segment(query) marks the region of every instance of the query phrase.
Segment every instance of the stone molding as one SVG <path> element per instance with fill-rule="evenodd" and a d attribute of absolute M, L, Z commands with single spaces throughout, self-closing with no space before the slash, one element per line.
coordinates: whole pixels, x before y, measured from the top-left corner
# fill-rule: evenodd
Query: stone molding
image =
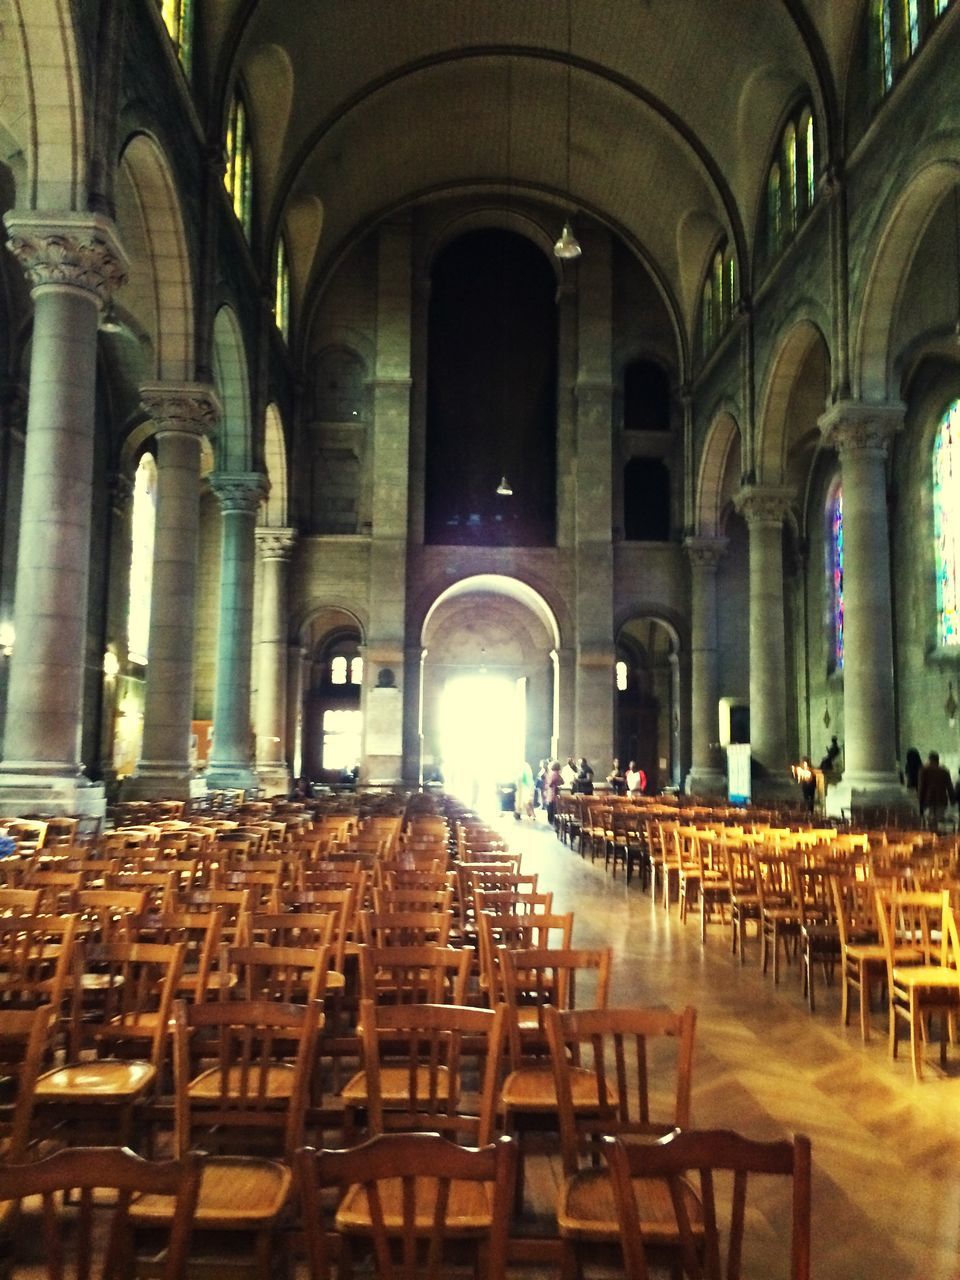
<path fill-rule="evenodd" d="M 733 497 L 735 507 L 749 525 L 781 525 L 790 509 L 793 496 L 790 490 L 776 486 L 750 485 L 742 487 Z"/>
<path fill-rule="evenodd" d="M 726 553 L 728 546 L 728 539 L 722 538 L 691 536 L 684 539 L 683 546 L 693 568 L 715 571 Z"/>
<path fill-rule="evenodd" d="M 140 396 L 145 409 L 155 425 L 155 434 L 176 433 L 213 437 L 221 416 L 220 402 L 213 388 L 206 384 L 169 385 L 165 384 L 146 384 L 140 388 Z"/>
<path fill-rule="evenodd" d="M 210 488 L 217 498 L 223 514 L 255 514 L 259 508 L 260 503 L 267 493 L 269 488 L 266 476 L 258 472 L 223 474 L 214 473 L 208 477 Z"/>
<path fill-rule="evenodd" d="M 113 223 L 97 213 L 19 214 L 14 210 L 5 215 L 4 221 L 9 235 L 7 247 L 17 259 L 33 290 L 54 286 L 65 286 L 93 294 L 102 306 L 128 278 L 128 263 Z"/>
<path fill-rule="evenodd" d="M 844 453 L 873 452 L 886 456 L 890 441 L 903 426 L 905 410 L 903 404 L 867 404 L 856 401 L 840 401 L 825 412 L 818 420 L 818 425 L 825 443 L 836 448 L 842 459 Z"/>
<path fill-rule="evenodd" d="M 289 560 L 297 540 L 298 534 L 295 528 L 278 527 L 274 528 L 261 526 L 254 531 L 259 552 L 264 560 L 274 560 L 285 561 Z"/>

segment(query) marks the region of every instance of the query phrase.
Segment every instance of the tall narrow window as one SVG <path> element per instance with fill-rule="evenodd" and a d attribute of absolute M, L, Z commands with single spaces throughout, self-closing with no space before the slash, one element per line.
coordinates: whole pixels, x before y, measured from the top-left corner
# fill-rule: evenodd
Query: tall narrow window
<path fill-rule="evenodd" d="M 724 271 L 724 288 L 725 312 L 728 320 L 732 317 L 737 298 L 737 281 L 736 262 L 731 251 L 728 248 L 725 260 Z"/>
<path fill-rule="evenodd" d="M 708 278 L 704 284 L 702 294 L 701 333 L 703 353 L 707 354 L 712 349 L 714 336 L 713 311 L 714 307 L 712 278 Z"/>
<path fill-rule="evenodd" d="M 767 201 L 768 222 L 767 233 L 768 249 L 771 255 L 775 255 L 781 247 L 782 229 L 781 192 L 781 168 L 778 160 L 772 165 L 768 178 Z"/>
<path fill-rule="evenodd" d="M 796 228 L 797 222 L 798 185 L 797 178 L 797 138 L 795 126 L 790 122 L 785 129 L 783 145 L 784 157 L 786 218 L 785 222 L 788 229 L 792 231 Z"/>
<path fill-rule="evenodd" d="M 906 57 L 912 56 L 919 47 L 920 39 L 920 25 L 919 0 L 902 0 L 902 19 L 904 31 L 904 52 Z"/>
<path fill-rule="evenodd" d="M 816 192 L 815 154 L 814 122 L 812 113 L 806 115 L 803 125 L 802 137 L 803 141 L 804 183 L 806 195 L 806 206 L 808 210 L 814 203 Z"/>
<path fill-rule="evenodd" d="M 347 683 L 348 666 L 346 657 L 342 655 L 333 656 L 330 666 L 330 683 L 334 685 L 342 685 Z"/>
<path fill-rule="evenodd" d="M 938 636 L 940 645 L 953 647 L 960 644 L 960 400 L 954 400 L 941 419 L 935 440 L 933 452 L 933 501 L 938 622 Z"/>
<path fill-rule="evenodd" d="M 163 20 L 169 35 L 176 48 L 178 57 L 188 74 L 191 68 L 192 46 L 193 0 L 161 0 L 161 11 Z"/>
<path fill-rule="evenodd" d="M 131 662 L 146 665 L 148 658 L 156 515 L 157 475 L 156 464 L 152 455 L 144 454 L 138 466 L 135 479 L 131 522 L 132 544 L 128 617 L 128 654 Z"/>
<path fill-rule="evenodd" d="M 876 0 L 876 10 L 875 14 L 877 47 L 879 56 L 878 60 L 883 93 L 888 92 L 892 87 L 894 75 L 892 27 L 891 20 L 890 0 Z"/>
<path fill-rule="evenodd" d="M 934 9 L 935 16 L 939 17 L 947 8 L 951 0 L 935 0 Z"/>
<path fill-rule="evenodd" d="M 285 240 L 282 235 L 278 238 L 276 260 L 275 301 L 275 318 L 277 326 L 285 341 L 289 342 L 289 333 L 290 279 Z"/>
<path fill-rule="evenodd" d="M 834 671 L 842 671 L 844 663 L 844 556 L 842 487 L 837 486 L 829 510 L 830 532 L 830 558 L 832 633 L 832 658 Z"/>
<path fill-rule="evenodd" d="M 236 93 L 232 102 L 226 136 L 226 165 L 224 180 L 235 213 L 249 240 L 252 226 L 252 155 L 247 120 L 247 115 L 242 98 Z"/>
<path fill-rule="evenodd" d="M 361 685 L 363 676 L 363 657 L 357 656 L 350 661 L 350 683 L 354 685 Z"/>
<path fill-rule="evenodd" d="M 616 688 L 618 692 L 626 692 L 628 685 L 628 672 L 627 663 L 622 660 L 618 660 L 615 665 L 615 674 Z"/>

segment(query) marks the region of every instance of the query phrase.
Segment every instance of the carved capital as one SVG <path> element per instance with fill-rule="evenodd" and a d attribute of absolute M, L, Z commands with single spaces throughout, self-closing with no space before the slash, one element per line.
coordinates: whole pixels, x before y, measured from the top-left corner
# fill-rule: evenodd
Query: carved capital
<path fill-rule="evenodd" d="M 149 384 L 140 388 L 141 400 L 147 413 L 156 425 L 157 435 L 167 432 L 191 434 L 213 438 L 221 413 L 221 406 L 213 388 L 205 384 L 172 385 L 162 384 Z"/>
<path fill-rule="evenodd" d="M 270 490 L 266 476 L 257 472 L 227 474 L 213 473 L 209 478 L 210 487 L 216 496 L 223 514 L 255 514 L 262 500 Z"/>
<path fill-rule="evenodd" d="M 791 506 L 792 494 L 789 490 L 776 486 L 746 485 L 734 495 L 734 505 L 749 525 L 781 525 Z"/>
<path fill-rule="evenodd" d="M 715 571 L 726 552 L 728 545 L 727 538 L 703 537 L 691 536 L 685 539 L 683 545 L 691 564 L 695 568 L 704 570 Z"/>
<path fill-rule="evenodd" d="M 127 280 L 128 263 L 111 221 L 98 214 L 20 214 L 11 210 L 4 219 L 9 236 L 7 247 L 18 260 L 33 290 L 51 286 L 69 287 L 93 294 L 101 306 Z"/>
<path fill-rule="evenodd" d="M 842 401 L 830 407 L 817 422 L 825 442 L 837 449 L 842 461 L 844 454 L 855 452 L 875 452 L 885 457 L 891 440 L 902 427 L 904 419 L 904 407 L 899 404 L 866 404 L 856 401 Z"/>
<path fill-rule="evenodd" d="M 288 561 L 290 557 L 298 537 L 297 531 L 293 528 L 281 527 L 274 528 L 266 527 L 258 527 L 255 532 L 256 540 L 261 556 L 264 560 L 271 560 Z"/>

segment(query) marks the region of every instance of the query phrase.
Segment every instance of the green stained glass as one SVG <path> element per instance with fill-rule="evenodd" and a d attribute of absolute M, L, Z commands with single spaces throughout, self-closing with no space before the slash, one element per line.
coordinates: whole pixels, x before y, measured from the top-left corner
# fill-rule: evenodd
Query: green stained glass
<path fill-rule="evenodd" d="M 939 644 L 950 647 L 960 645 L 960 400 L 955 400 L 946 411 L 940 423 L 933 450 L 933 502 Z"/>

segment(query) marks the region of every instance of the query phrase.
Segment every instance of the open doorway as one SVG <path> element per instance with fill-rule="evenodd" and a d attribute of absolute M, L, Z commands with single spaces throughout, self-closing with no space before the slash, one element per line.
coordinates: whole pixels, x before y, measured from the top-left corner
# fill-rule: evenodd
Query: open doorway
<path fill-rule="evenodd" d="M 442 768 L 446 789 L 480 812 L 493 812 L 499 808 L 501 785 L 515 782 L 521 770 L 526 730 L 526 680 L 481 672 L 452 676 L 444 685 L 439 708 L 439 734 Z"/>

